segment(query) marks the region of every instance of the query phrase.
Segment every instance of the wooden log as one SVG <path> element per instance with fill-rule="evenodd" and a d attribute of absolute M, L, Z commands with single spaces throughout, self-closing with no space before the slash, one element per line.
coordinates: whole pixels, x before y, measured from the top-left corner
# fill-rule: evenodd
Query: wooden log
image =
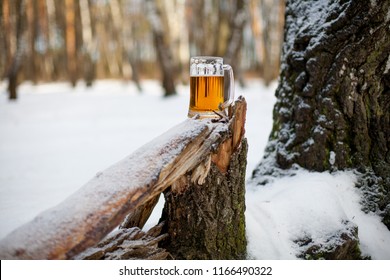
<path fill-rule="evenodd" d="M 247 141 L 243 138 L 245 121 L 246 103 L 242 100 L 238 100 L 235 105 L 233 118 L 229 126 L 229 137 L 224 139 L 216 150 L 201 164 L 195 169 L 184 176 L 164 193 L 166 201 L 163 217 L 166 224 L 165 231 L 169 236 L 166 241 L 162 242 L 162 246 L 167 249 L 174 258 L 179 259 L 245 259 L 247 242 L 245 232 L 245 178 L 247 147 Z"/>
<path fill-rule="evenodd" d="M 231 123 L 215 122 L 208 120 L 188 119 L 161 136 L 142 147 L 131 155 L 97 175 L 79 190 L 60 204 L 40 214 L 30 222 L 13 231 L 0 242 L 0 259 L 69 259 L 95 245 L 123 221 L 126 216 L 131 217 L 126 221 L 133 226 L 142 225 L 147 219 L 151 210 L 157 201 L 156 197 L 162 192 L 200 164 L 210 157 L 211 152 L 217 149 L 224 140 L 228 138 Z"/>

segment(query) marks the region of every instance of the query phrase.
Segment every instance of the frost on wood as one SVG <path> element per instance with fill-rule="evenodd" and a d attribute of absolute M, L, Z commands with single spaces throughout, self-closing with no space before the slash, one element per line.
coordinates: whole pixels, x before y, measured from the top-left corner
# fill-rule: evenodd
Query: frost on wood
<path fill-rule="evenodd" d="M 197 120 L 189 119 L 142 147 L 131 155 L 104 171 L 99 173 L 90 181 L 79 190 L 59 205 L 40 214 L 35 219 L 12 232 L 0 242 L 0 258 L 5 259 L 61 259 L 70 258 L 75 255 L 94 245 L 117 226 L 129 212 L 142 209 L 142 206 L 155 207 L 147 204 L 184 174 L 202 162 L 218 142 L 224 132 L 228 132 L 228 124 L 214 123 L 208 120 Z M 141 223 L 148 217 L 143 217 Z"/>
<path fill-rule="evenodd" d="M 276 91 L 277 102 L 274 108 L 274 125 L 266 151 L 264 160 L 254 172 L 255 179 L 260 183 L 265 182 L 264 176 L 283 173 L 279 170 L 292 168 L 296 165 L 312 170 L 318 171 L 354 168 L 372 178 L 372 182 L 382 195 L 377 202 L 377 213 L 382 215 L 388 228 L 390 228 L 390 155 L 390 74 L 387 68 L 390 50 L 390 36 L 387 19 L 390 7 L 390 1 L 381 1 L 381 4 L 372 5 L 369 1 L 350 1 L 287 1 L 286 12 L 285 37 L 283 48 L 281 72 L 278 87 Z"/>

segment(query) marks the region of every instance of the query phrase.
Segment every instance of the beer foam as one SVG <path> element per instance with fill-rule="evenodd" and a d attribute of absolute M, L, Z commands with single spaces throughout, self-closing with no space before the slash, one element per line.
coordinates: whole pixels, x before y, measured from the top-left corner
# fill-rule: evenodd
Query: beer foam
<path fill-rule="evenodd" d="M 224 75 L 223 64 L 223 59 L 219 57 L 210 57 L 204 56 L 206 57 L 200 56 L 202 57 L 195 57 L 191 58 L 190 63 L 190 76 L 222 76 Z"/>

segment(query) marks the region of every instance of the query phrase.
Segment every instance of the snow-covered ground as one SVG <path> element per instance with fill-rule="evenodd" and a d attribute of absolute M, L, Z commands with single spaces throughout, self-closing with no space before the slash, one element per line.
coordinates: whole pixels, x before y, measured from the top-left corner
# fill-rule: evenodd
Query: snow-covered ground
<path fill-rule="evenodd" d="M 74 90 L 66 84 L 57 83 L 34 86 L 26 83 L 19 87 L 20 97 L 17 102 L 9 102 L 5 93 L 6 83 L 0 83 L 0 238 L 46 209 L 59 203 L 85 183 L 97 173 L 123 158 L 144 144 L 185 119 L 187 112 L 189 88 L 185 86 L 178 87 L 179 95 L 167 99 L 162 97 L 162 91 L 157 81 L 143 81 L 144 92 L 139 94 L 133 84 L 119 81 L 99 81 L 91 88 L 86 88 L 81 82 Z M 343 221 L 348 220 L 358 225 L 362 252 L 374 259 L 390 259 L 390 233 L 376 216 L 362 213 L 359 204 L 359 190 L 353 186 L 356 179 L 352 172 L 339 172 L 335 174 L 309 172 L 302 170 L 293 177 L 277 179 L 261 188 L 247 184 L 247 232 L 249 241 L 248 250 L 253 259 L 295 259 L 299 249 L 293 241 L 302 236 L 308 236 L 314 240 L 323 240 L 333 231 L 341 229 L 344 225 Z M 236 88 L 236 95 L 244 95 L 248 103 L 246 134 L 249 144 L 247 178 L 252 171 L 261 158 L 272 126 L 272 108 L 275 101 L 274 94 L 275 84 L 268 88 L 259 81 L 249 81 L 247 89 Z M 152 214 L 149 226 L 156 222 L 163 202 L 159 202 L 157 211 Z"/>

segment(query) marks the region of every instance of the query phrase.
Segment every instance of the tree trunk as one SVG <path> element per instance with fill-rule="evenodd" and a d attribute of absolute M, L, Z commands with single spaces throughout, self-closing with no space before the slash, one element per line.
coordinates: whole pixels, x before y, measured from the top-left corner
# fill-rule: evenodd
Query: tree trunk
<path fill-rule="evenodd" d="M 235 71 L 235 75 L 240 82 L 241 86 L 245 86 L 242 74 L 239 57 L 242 44 L 243 40 L 243 30 L 247 20 L 247 0 L 237 0 L 236 4 L 234 17 L 231 22 L 230 32 L 231 32 L 228 42 L 227 48 L 224 57 L 226 63 L 231 65 Z"/>
<path fill-rule="evenodd" d="M 116 67 L 115 68 L 117 73 L 115 73 L 123 78 L 123 66 L 124 60 L 123 53 L 123 48 L 124 44 L 123 39 L 123 14 L 121 4 L 118 0 L 113 1 L 109 1 L 109 10 L 111 15 L 112 23 L 112 40 L 115 41 L 116 45 L 115 51 L 112 54 L 113 58 L 111 62 L 113 64 L 115 63 Z"/>
<path fill-rule="evenodd" d="M 354 168 L 363 174 L 359 186 L 373 197 L 366 197 L 366 207 L 373 199 L 375 206 L 368 209 L 382 214 L 385 224 L 390 228 L 390 94 L 390 50 L 389 15 L 390 1 L 355 1 L 349 0 L 341 3 L 330 1 L 287 1 L 285 35 L 279 86 L 276 91 L 277 101 L 274 110 L 274 123 L 266 153 L 265 158 L 253 174 L 261 184 L 262 175 L 275 173 L 275 167 L 287 169 L 297 164 L 307 169 L 318 171 Z"/>
<path fill-rule="evenodd" d="M 139 92 L 142 92 L 142 87 L 140 82 L 139 63 L 136 54 L 136 47 L 138 42 L 137 37 L 137 31 L 140 27 L 135 23 L 138 23 L 137 17 L 136 19 L 131 9 L 128 9 L 126 5 L 122 3 L 122 7 L 124 15 L 123 18 L 123 23 L 125 26 L 122 30 L 122 38 L 132 38 L 132 40 L 128 39 L 124 39 L 123 46 L 124 70 L 123 68 L 124 73 L 123 74 L 125 79 L 131 79 L 135 84 Z"/>
<path fill-rule="evenodd" d="M 77 60 L 76 51 L 76 41 L 75 18 L 75 11 L 74 0 L 65 0 L 65 6 L 66 32 L 65 30 L 66 38 L 66 46 L 67 62 L 67 66 L 68 76 L 70 80 L 73 87 L 76 85 L 77 79 L 77 67 L 76 58 Z"/>
<path fill-rule="evenodd" d="M 244 109 L 237 109 L 238 114 L 230 129 L 232 136 L 224 141 L 216 152 L 209 157 L 193 171 L 188 173 L 179 180 L 169 189 L 165 193 L 165 204 L 162 219 L 166 223 L 165 230 L 170 237 L 161 245 L 166 248 L 175 259 L 245 259 L 246 255 L 245 216 L 245 178 L 247 147 L 247 140 L 243 138 L 246 107 L 246 103 L 238 102 L 237 106 L 244 106 Z"/>
<path fill-rule="evenodd" d="M 53 61 L 52 52 L 50 48 L 50 40 L 49 21 L 49 17 L 47 5 L 46 0 L 38 0 L 39 20 L 39 25 L 41 29 L 44 46 L 44 51 L 41 55 L 40 64 L 40 72 L 41 74 L 39 78 L 46 81 L 52 81 L 51 77 L 53 70 Z"/>
<path fill-rule="evenodd" d="M 38 36 L 37 29 L 38 31 L 37 20 L 37 12 L 36 1 L 26 1 L 26 16 L 27 20 L 28 40 L 28 55 L 27 71 L 27 78 L 31 80 L 35 85 L 38 81 L 38 75 L 39 75 L 38 71 L 37 62 L 38 62 L 37 57 L 38 55 L 36 51 L 35 44 Z"/>
<path fill-rule="evenodd" d="M 10 60 L 10 64 L 7 71 L 8 84 L 9 100 L 16 100 L 17 98 L 18 75 L 20 70 L 21 62 L 23 54 L 23 47 L 22 49 L 23 41 L 23 20 L 24 4 L 23 0 L 16 0 L 15 3 L 15 18 L 14 16 L 15 23 L 14 34 L 13 39 L 10 39 L 10 52 L 12 56 Z"/>
<path fill-rule="evenodd" d="M 166 41 L 165 35 L 166 33 L 163 29 L 163 23 L 161 17 L 161 12 L 158 8 L 154 0 L 147 0 L 148 10 L 148 14 L 149 20 L 153 33 L 153 38 L 161 71 L 162 77 L 162 85 L 165 91 L 165 96 L 170 96 L 176 94 L 175 81 L 176 70 L 174 65 L 173 58 L 169 45 Z"/>
<path fill-rule="evenodd" d="M 259 63 L 262 78 L 267 86 L 278 77 L 279 71 L 280 57 L 284 20 L 284 0 L 250 0 L 250 16 L 253 36 L 256 53 Z"/>
<path fill-rule="evenodd" d="M 4 46 L 4 51 L 5 55 L 1 58 L 5 60 L 1 62 L 4 66 L 5 67 L 1 69 L 2 71 L 0 74 L 1 75 L 1 79 L 6 76 L 7 72 L 7 65 L 9 65 L 11 61 L 12 52 L 11 51 L 11 17 L 11 13 L 10 0 L 3 0 L 1 3 L 1 18 L 0 25 L 3 31 L 2 30 L 1 36 L 2 42 L 2 46 Z"/>
<path fill-rule="evenodd" d="M 54 51 L 56 42 L 55 37 L 55 29 L 57 25 L 56 22 L 56 18 L 55 5 L 54 0 L 46 0 L 47 15 L 48 31 L 47 29 L 48 35 L 47 33 L 48 43 L 48 61 L 46 61 L 49 75 L 48 78 L 50 80 L 56 80 L 58 76 L 58 72 L 57 68 L 58 68 L 55 62 L 56 56 Z"/>
<path fill-rule="evenodd" d="M 83 72 L 85 81 L 87 86 L 91 86 L 95 78 L 96 66 L 96 62 L 92 57 L 94 52 L 96 48 L 93 37 L 91 21 L 90 6 L 89 8 L 88 0 L 80 0 L 79 3 L 80 11 L 80 15 L 82 30 L 82 36 L 83 44 L 85 48 L 83 63 Z"/>
<path fill-rule="evenodd" d="M 139 92 L 142 92 L 142 87 L 141 85 L 139 72 L 138 68 L 138 64 L 132 56 L 132 54 L 128 54 L 127 56 L 128 60 L 128 63 L 131 70 L 131 78 L 132 80 L 135 84 Z"/>

